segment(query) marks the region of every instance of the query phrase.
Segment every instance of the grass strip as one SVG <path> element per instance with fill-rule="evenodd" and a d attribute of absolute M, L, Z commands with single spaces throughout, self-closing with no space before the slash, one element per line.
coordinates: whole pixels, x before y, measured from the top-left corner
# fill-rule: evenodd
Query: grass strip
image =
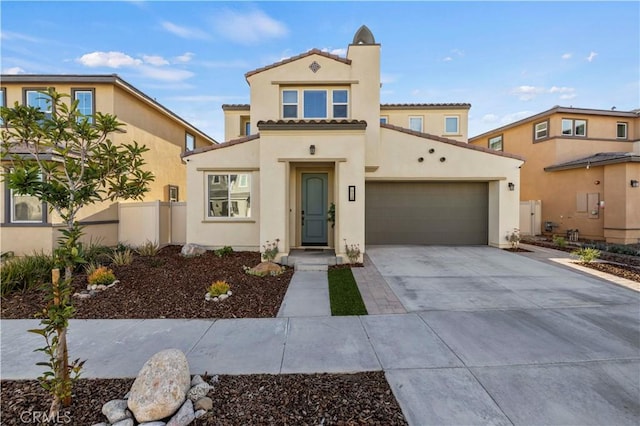
<path fill-rule="evenodd" d="M 345 268 L 341 269 L 330 269 L 328 273 L 329 289 L 331 310 L 332 316 L 359 315 L 367 315 L 367 311 L 350 268 Z"/>

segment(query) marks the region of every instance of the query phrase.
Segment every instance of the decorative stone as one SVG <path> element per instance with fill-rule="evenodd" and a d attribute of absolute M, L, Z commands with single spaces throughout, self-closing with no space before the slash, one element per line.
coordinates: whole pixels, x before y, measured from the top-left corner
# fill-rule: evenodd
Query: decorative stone
<path fill-rule="evenodd" d="M 179 409 L 184 402 L 190 387 L 190 381 L 189 366 L 185 354 L 177 349 L 168 349 L 159 352 L 152 356 L 142 367 L 131 388 L 127 406 L 132 412 L 138 422 L 148 422 L 162 419 L 172 415 Z"/>
<path fill-rule="evenodd" d="M 91 297 L 95 297 L 93 296 L 97 295 L 97 292 L 95 290 L 90 290 L 89 293 L 90 298 Z"/>
<path fill-rule="evenodd" d="M 212 386 L 208 384 L 203 382 L 198 384 L 194 386 L 188 391 L 187 396 L 191 401 L 195 402 L 207 395 Z"/>
<path fill-rule="evenodd" d="M 224 300 L 228 298 L 228 295 L 226 294 L 222 294 L 218 297 L 220 301 L 221 300 Z"/>
<path fill-rule="evenodd" d="M 83 300 L 81 299 L 86 299 L 91 298 L 91 295 L 88 293 L 84 293 L 84 292 L 82 293 L 74 293 L 73 297 L 77 298 Z"/>
<path fill-rule="evenodd" d="M 184 245 L 181 250 L 181 254 L 184 256 L 196 256 L 204 254 L 207 250 L 203 247 L 199 245 L 191 243 Z"/>
<path fill-rule="evenodd" d="M 210 380 L 210 384 L 213 385 L 217 384 L 219 381 L 219 376 L 217 375 L 213 375 Z"/>
<path fill-rule="evenodd" d="M 208 293 L 205 294 L 205 299 L 206 301 L 210 301 L 211 299 L 211 295 Z"/>
<path fill-rule="evenodd" d="M 95 290 L 99 291 L 103 291 L 107 289 L 107 286 L 105 285 L 97 285 L 95 289 Z"/>
<path fill-rule="evenodd" d="M 230 290 L 225 293 L 229 296 L 231 296 L 233 294 L 231 290 Z"/>
<path fill-rule="evenodd" d="M 209 411 L 213 409 L 213 402 L 211 398 L 207 397 L 204 397 L 197 400 L 194 405 L 194 410 L 202 410 Z"/>
<path fill-rule="evenodd" d="M 127 392 L 123 397 L 122 399 L 127 400 L 129 398 L 130 392 Z"/>
<path fill-rule="evenodd" d="M 202 377 L 203 376 L 198 375 L 194 375 L 191 380 L 191 383 L 190 383 L 192 387 L 197 385 L 201 383 L 206 383 Z"/>
<path fill-rule="evenodd" d="M 213 299 L 211 299 L 215 302 L 218 302 L 219 300 L 219 298 L 217 297 L 213 297 Z"/>
<path fill-rule="evenodd" d="M 112 424 L 111 426 L 134 426 L 134 422 L 133 419 L 129 418 L 127 418 Z"/>
<path fill-rule="evenodd" d="M 118 280 L 116 280 L 111 283 L 112 284 L 107 285 L 107 289 L 108 288 L 114 287 L 117 284 L 121 282 Z"/>
<path fill-rule="evenodd" d="M 207 413 L 207 411 L 205 410 L 196 410 L 194 414 L 195 418 L 197 419 L 201 417 Z"/>
<path fill-rule="evenodd" d="M 190 423 L 195 419 L 194 407 L 192 401 L 187 399 L 176 414 L 171 418 L 167 424 L 167 426 L 186 426 Z"/>
<path fill-rule="evenodd" d="M 91 425 L 94 426 L 110 426 L 109 423 L 101 422 L 102 423 L 98 423 Z"/>
<path fill-rule="evenodd" d="M 155 421 L 151 422 L 139 423 L 139 425 L 137 426 L 166 426 L 166 423 L 161 421 Z"/>
<path fill-rule="evenodd" d="M 123 399 L 121 400 L 112 400 L 103 405 L 102 410 L 102 414 L 106 416 L 109 423 L 115 423 L 127 418 L 131 417 L 131 413 L 127 409 L 127 401 Z"/>
<path fill-rule="evenodd" d="M 249 273 L 255 275 L 263 276 L 270 275 L 277 275 L 282 273 L 282 267 L 274 262 L 262 262 L 249 270 Z"/>

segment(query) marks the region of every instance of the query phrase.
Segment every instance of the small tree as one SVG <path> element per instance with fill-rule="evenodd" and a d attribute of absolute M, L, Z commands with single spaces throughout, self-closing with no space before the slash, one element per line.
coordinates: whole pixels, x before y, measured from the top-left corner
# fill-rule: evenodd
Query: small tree
<path fill-rule="evenodd" d="M 11 162 L 11 168 L 4 169 L 2 176 L 7 186 L 17 194 L 34 196 L 58 214 L 65 225 L 59 245 L 54 254 L 60 267 L 64 267 L 66 286 L 70 285 L 72 274 L 75 266 L 82 261 L 82 246 L 78 243 L 83 231 L 76 218 L 83 207 L 99 202 L 121 199 L 142 199 L 154 177 L 151 172 L 142 170 L 145 163 L 142 155 L 149 149 L 136 143 L 116 145 L 109 138 L 114 132 L 124 132 L 122 123 L 113 115 L 98 113 L 92 116 L 85 116 L 78 111 L 78 101 L 68 103 L 63 100 L 70 97 L 51 88 L 40 93 L 50 104 L 50 114 L 37 108 L 18 104 L 0 109 L 3 126 L 1 134 L 1 160 Z M 48 322 L 65 325 L 54 330 L 48 326 L 49 333 L 54 335 L 56 345 L 55 380 L 63 382 L 64 386 L 53 386 L 54 401 L 51 412 L 56 413 L 61 402 L 65 406 L 70 404 L 71 388 L 68 369 L 57 366 L 68 366 L 66 343 L 66 324 L 73 311 L 70 302 L 66 303 L 52 284 L 48 290 L 49 299 L 58 299 L 58 309 L 46 309 Z M 52 350 L 49 339 L 46 335 L 48 348 Z M 66 310 L 64 314 L 54 314 Z"/>

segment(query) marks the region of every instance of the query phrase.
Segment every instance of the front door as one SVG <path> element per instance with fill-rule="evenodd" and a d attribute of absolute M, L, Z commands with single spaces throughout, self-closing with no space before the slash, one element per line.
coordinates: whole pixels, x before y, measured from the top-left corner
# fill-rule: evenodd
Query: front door
<path fill-rule="evenodd" d="M 301 209 L 302 245 L 313 246 L 327 246 L 327 229 L 328 177 L 327 173 L 302 173 L 302 205 Z"/>

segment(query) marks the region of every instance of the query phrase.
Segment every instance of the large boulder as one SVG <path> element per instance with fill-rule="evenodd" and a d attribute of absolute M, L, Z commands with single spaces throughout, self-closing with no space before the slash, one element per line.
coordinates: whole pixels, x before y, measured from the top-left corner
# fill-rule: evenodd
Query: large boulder
<path fill-rule="evenodd" d="M 265 261 L 252 268 L 248 271 L 250 274 L 260 276 L 273 275 L 277 275 L 282 274 L 283 270 L 282 266 L 270 261 Z"/>
<path fill-rule="evenodd" d="M 162 419 L 171 416 L 183 405 L 190 387 L 190 378 L 188 362 L 184 353 L 177 349 L 168 349 L 159 352 L 152 356 L 143 366 L 133 384 L 127 402 L 129 408 L 138 422 L 149 422 Z"/>

